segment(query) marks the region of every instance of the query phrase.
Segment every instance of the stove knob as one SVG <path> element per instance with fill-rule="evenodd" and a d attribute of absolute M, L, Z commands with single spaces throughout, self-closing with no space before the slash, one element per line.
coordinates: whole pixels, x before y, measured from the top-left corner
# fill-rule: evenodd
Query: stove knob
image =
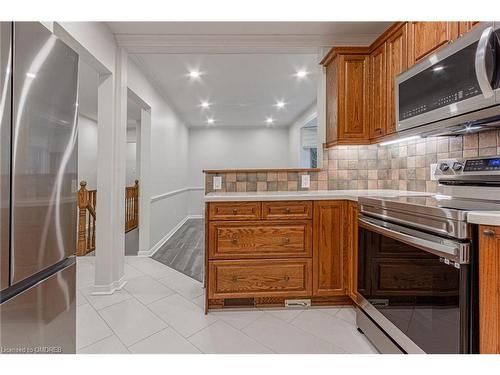
<path fill-rule="evenodd" d="M 458 162 L 455 162 L 453 165 L 453 170 L 458 172 L 458 171 L 462 170 L 463 166 L 463 164 Z"/>
<path fill-rule="evenodd" d="M 439 165 L 439 169 L 443 172 L 447 171 L 448 169 L 449 171 L 449 165 L 446 163 L 442 163 Z"/>

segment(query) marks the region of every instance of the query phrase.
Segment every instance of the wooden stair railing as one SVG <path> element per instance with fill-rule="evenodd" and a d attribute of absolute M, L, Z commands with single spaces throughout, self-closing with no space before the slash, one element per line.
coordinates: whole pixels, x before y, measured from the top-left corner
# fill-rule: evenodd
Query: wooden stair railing
<path fill-rule="evenodd" d="M 78 233 L 77 256 L 82 256 L 94 250 L 95 250 L 96 216 L 96 202 L 97 190 L 87 190 L 86 187 L 87 183 L 84 181 L 80 181 L 80 189 L 77 194 L 78 200 L 78 209 L 79 213 L 78 218 Z"/>
<path fill-rule="evenodd" d="M 80 181 L 80 189 L 77 193 L 78 209 L 78 230 L 77 247 L 76 256 L 82 256 L 87 254 L 95 249 L 96 227 L 96 206 L 97 190 L 86 190 L 86 181 Z M 125 233 L 137 228 L 139 221 L 138 217 L 139 209 L 139 181 L 135 180 L 134 186 L 125 188 Z"/>
<path fill-rule="evenodd" d="M 139 194 L 139 181 L 135 180 L 134 186 L 130 187 L 126 187 L 125 196 L 125 232 L 128 232 L 138 227 L 138 216 L 139 200 L 138 202 Z"/>

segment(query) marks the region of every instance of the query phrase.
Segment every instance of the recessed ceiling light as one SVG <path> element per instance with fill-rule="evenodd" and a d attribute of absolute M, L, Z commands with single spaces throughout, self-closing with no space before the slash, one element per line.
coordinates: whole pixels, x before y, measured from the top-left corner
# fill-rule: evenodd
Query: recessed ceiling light
<path fill-rule="evenodd" d="M 201 101 L 200 106 L 205 109 L 209 108 L 210 107 L 210 103 L 209 102 L 205 100 L 206 101 Z"/>
<path fill-rule="evenodd" d="M 274 123 L 274 119 L 272 117 L 268 117 L 267 119 L 266 117 L 266 122 L 269 126 L 270 125 Z"/>
<path fill-rule="evenodd" d="M 215 123 L 215 120 L 212 118 L 208 118 L 207 120 L 207 124 L 211 125 Z"/>
<path fill-rule="evenodd" d="M 188 75 L 189 75 L 189 77 L 193 79 L 197 79 L 199 78 L 201 74 L 200 71 L 196 70 L 191 70 Z"/>
<path fill-rule="evenodd" d="M 297 71 L 295 75 L 296 75 L 296 77 L 300 79 L 305 78 L 308 74 L 309 73 L 305 70 L 301 70 Z"/>
<path fill-rule="evenodd" d="M 278 109 L 283 109 L 285 106 L 285 102 L 281 100 L 279 101 L 277 101 L 275 105 Z"/>

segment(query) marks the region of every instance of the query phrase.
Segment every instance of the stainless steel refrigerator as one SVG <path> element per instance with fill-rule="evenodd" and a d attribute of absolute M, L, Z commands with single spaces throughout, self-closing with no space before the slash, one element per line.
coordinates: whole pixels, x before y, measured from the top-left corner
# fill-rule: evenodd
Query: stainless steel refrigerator
<path fill-rule="evenodd" d="M 77 131 L 78 55 L 38 22 L 0 22 L 0 164 L 1 168 L 0 189 L 0 353 L 74 353 L 76 329 L 75 319 L 76 265 L 74 255 L 76 245 Z"/>

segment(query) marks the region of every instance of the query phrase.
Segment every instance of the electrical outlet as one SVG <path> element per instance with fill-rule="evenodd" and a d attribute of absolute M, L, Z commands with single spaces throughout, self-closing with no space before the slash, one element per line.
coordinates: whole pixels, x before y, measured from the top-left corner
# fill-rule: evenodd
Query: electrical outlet
<path fill-rule="evenodd" d="M 213 181 L 213 189 L 216 190 L 220 190 L 222 187 L 222 176 L 214 176 Z"/>
<path fill-rule="evenodd" d="M 437 180 L 436 175 L 436 173 L 438 165 L 439 164 L 435 163 L 430 165 L 430 177 L 433 181 Z"/>
<path fill-rule="evenodd" d="M 301 187 L 304 188 L 309 188 L 310 186 L 310 176 L 308 175 L 302 175 L 301 178 Z"/>

